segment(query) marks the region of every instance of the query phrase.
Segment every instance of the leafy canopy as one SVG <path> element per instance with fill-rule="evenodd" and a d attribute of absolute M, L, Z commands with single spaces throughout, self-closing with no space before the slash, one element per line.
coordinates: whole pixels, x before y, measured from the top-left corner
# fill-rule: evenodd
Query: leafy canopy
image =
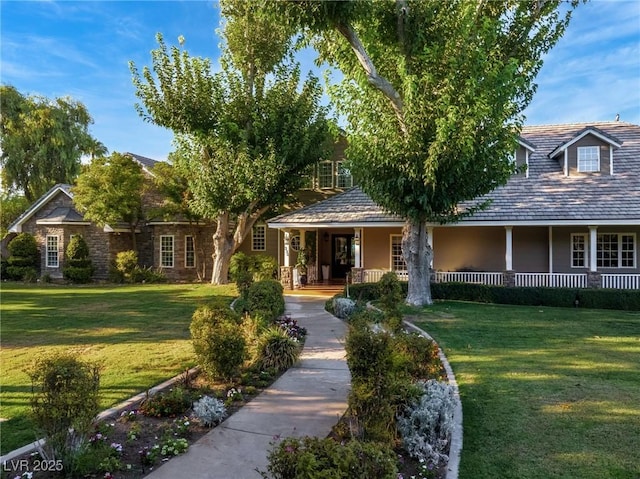
<path fill-rule="evenodd" d="M 80 159 L 83 154 L 101 155 L 107 152 L 104 146 L 89 134 L 88 127 L 93 121 L 83 104 L 68 98 L 58 98 L 51 100 L 43 97 L 25 96 L 12 86 L 2 85 L 0 89 L 1 110 L 0 133 L 0 161 L 3 189 L 22 192 L 29 202 L 32 202 L 58 183 L 72 183 L 80 171 Z"/>

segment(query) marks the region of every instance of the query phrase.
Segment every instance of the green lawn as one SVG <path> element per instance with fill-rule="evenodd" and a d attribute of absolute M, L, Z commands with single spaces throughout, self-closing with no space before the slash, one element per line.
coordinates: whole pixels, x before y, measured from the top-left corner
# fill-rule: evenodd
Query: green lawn
<path fill-rule="evenodd" d="M 68 286 L 50 285 L 43 286 L 2 283 L 1 300 L 0 401 L 1 434 L 0 449 L 3 454 L 35 439 L 28 416 L 31 385 L 25 370 L 37 355 L 53 350 L 70 350 L 79 353 L 81 358 L 99 362 L 102 366 L 101 381 L 101 403 L 105 408 L 146 389 L 194 365 L 194 357 L 189 337 L 189 326 L 192 314 L 197 304 L 216 296 L 229 303 L 235 294 L 235 286 L 215 287 L 207 285 Z"/>
<path fill-rule="evenodd" d="M 460 474 L 460 479 L 507 478 L 567 478 L 586 479 L 621 478 L 638 479 L 640 475 L 640 314 L 615 311 L 486 305 L 456 302 L 443 302 L 420 311 L 417 323 L 440 343 L 453 367 L 461 391 L 464 419 L 464 441 Z"/>

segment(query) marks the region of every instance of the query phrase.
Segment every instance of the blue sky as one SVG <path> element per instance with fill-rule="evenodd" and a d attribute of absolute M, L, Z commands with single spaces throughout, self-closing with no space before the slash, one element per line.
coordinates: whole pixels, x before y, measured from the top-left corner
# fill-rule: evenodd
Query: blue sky
<path fill-rule="evenodd" d="M 1 0 L 0 5 L 0 83 L 14 85 L 20 92 L 50 97 L 69 96 L 84 103 L 93 117 L 92 134 L 112 151 L 129 151 L 160 160 L 165 159 L 171 150 L 172 133 L 144 122 L 134 110 L 135 97 L 127 62 L 133 60 L 139 68 L 150 64 L 150 51 L 156 47 L 155 34 L 160 31 L 169 45 L 177 43 L 178 35 L 184 35 L 189 54 L 217 59 L 219 52 L 215 30 L 219 25 L 219 16 L 213 1 L 23 1 Z M 548 56 L 538 78 L 538 91 L 526 112 L 528 124 L 583 122 L 613 120 L 618 112 L 623 121 L 640 124 L 640 0 L 594 0 L 579 7 L 566 34 Z"/>

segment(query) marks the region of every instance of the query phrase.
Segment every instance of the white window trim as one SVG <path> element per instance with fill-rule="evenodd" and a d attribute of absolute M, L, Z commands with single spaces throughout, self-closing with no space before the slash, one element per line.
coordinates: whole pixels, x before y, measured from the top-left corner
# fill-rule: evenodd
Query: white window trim
<path fill-rule="evenodd" d="M 577 171 L 584 173 L 592 173 L 601 171 L 601 154 L 599 146 L 584 146 L 582 147 L 577 147 L 577 154 L 576 158 L 577 166 Z M 594 170 L 584 170 L 580 168 L 580 152 L 589 150 L 590 151 L 595 149 L 597 152 L 597 168 Z M 588 160 L 591 161 L 593 160 Z"/>
<path fill-rule="evenodd" d="M 341 174 L 340 171 L 343 166 L 347 161 L 337 161 L 335 164 L 335 186 L 338 188 L 349 188 L 353 186 L 353 177 L 349 169 L 345 168 L 345 170 L 349 171 L 349 174 Z M 340 178 L 349 180 L 344 183 L 349 183 L 345 186 L 340 186 Z"/>
<path fill-rule="evenodd" d="M 184 240 L 184 262 L 185 268 L 191 269 L 196 267 L 195 241 L 195 239 L 193 235 L 185 235 Z M 191 238 L 192 243 L 193 247 L 193 265 L 189 266 L 187 263 L 187 259 L 188 247 L 187 249 L 188 242 L 188 238 Z"/>
<path fill-rule="evenodd" d="M 174 235 L 160 235 L 160 268 L 175 268 L 175 239 Z M 163 249 L 163 238 L 171 238 L 171 265 L 165 265 L 163 261 L 164 258 L 163 253 L 166 253 Z"/>
<path fill-rule="evenodd" d="M 589 267 L 589 250 L 590 252 L 589 243 L 589 233 L 571 233 L 570 250 L 570 267 L 573 269 L 584 269 Z M 574 252 L 573 247 L 574 243 L 573 242 L 573 238 L 578 236 L 582 236 L 584 240 L 585 250 L 584 252 L 585 256 L 584 261 L 584 266 L 574 266 L 573 261 L 573 254 Z"/>
<path fill-rule="evenodd" d="M 400 242 L 402 239 L 402 234 L 391 234 L 389 237 L 389 255 L 390 265 L 389 270 L 392 271 L 406 271 L 406 263 L 405 265 L 405 269 L 403 270 L 398 270 L 394 269 L 393 252 L 393 241 L 395 237 L 400 238 Z"/>
<path fill-rule="evenodd" d="M 266 251 L 266 244 L 267 240 L 266 225 L 262 224 L 257 224 L 252 227 L 251 234 L 251 250 L 254 251 Z M 255 245 L 255 233 L 257 228 L 259 228 L 263 231 L 262 236 L 262 240 L 264 244 L 264 248 L 256 248 Z"/>
<path fill-rule="evenodd" d="M 638 246 L 636 233 L 628 232 L 613 232 L 601 231 L 603 232 L 598 232 L 597 236 L 599 237 L 603 235 L 618 235 L 618 266 L 598 266 L 598 269 L 625 269 L 627 270 L 636 268 L 637 262 Z M 622 236 L 631 236 L 633 239 L 633 266 L 622 266 Z"/>
<path fill-rule="evenodd" d="M 59 239 L 58 235 L 46 235 L 46 268 L 59 268 L 60 263 L 59 258 Z M 49 238 L 55 238 L 55 251 L 52 249 L 50 249 Z M 56 259 L 55 264 L 51 264 L 49 253 L 51 252 L 55 252 L 55 257 Z"/>
<path fill-rule="evenodd" d="M 317 183 L 319 189 L 330 189 L 334 188 L 335 184 L 335 165 L 333 161 L 326 160 L 318 163 L 317 176 Z M 327 175 L 321 175 L 321 171 L 322 165 L 330 165 L 331 169 L 330 178 L 330 186 L 322 186 L 322 178 L 327 178 Z"/>

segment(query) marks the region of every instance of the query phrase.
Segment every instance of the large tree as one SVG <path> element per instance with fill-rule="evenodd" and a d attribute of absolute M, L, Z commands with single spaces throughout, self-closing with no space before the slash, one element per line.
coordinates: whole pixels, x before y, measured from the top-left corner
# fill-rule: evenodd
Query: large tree
<path fill-rule="evenodd" d="M 25 96 L 12 86 L 4 86 L 0 87 L 1 111 L 0 120 L 0 165 L 2 169 L 2 185 L 6 190 L 22 192 L 28 201 L 32 202 L 57 183 L 72 183 L 80 171 L 81 155 L 92 153 L 106 153 L 104 146 L 89 134 L 88 127 L 93 122 L 84 105 L 69 98 L 58 98 L 51 100 L 43 97 Z"/>
<path fill-rule="evenodd" d="M 516 148 L 518 135 L 524 120 L 523 113 L 535 91 L 534 79 L 542 64 L 542 58 L 563 34 L 576 3 L 567 4 L 558 0 L 529 1 L 513 0 L 388 0 L 373 2 L 351 1 L 305 1 L 275 2 L 265 5 L 275 22 L 295 25 L 315 47 L 321 59 L 338 68 L 344 74 L 344 81 L 331 89 L 335 105 L 348 121 L 348 155 L 356 181 L 379 205 L 406 219 L 403 230 L 402 249 L 409 275 L 408 304 L 419 305 L 431 303 L 429 267 L 433 256 L 427 237 L 427 224 L 453 222 L 483 206 L 460 208 L 460 203 L 474 199 L 505 183 L 514 170 L 510 158 Z"/>
<path fill-rule="evenodd" d="M 140 165 L 129 156 L 114 152 L 108 157 L 95 158 L 87 165 L 83 169 L 77 180 L 76 186 L 72 188 L 74 206 L 89 220 L 101 226 L 109 225 L 114 226 L 124 222 L 127 226 L 131 235 L 133 250 L 137 252 L 136 229 L 144 217 L 143 206 L 144 195 L 146 190 L 145 176 Z"/>
<path fill-rule="evenodd" d="M 322 91 L 318 81 L 311 76 L 301 82 L 299 67 L 290 58 L 290 32 L 285 25 L 273 25 L 260 9 L 261 2 L 230 1 L 223 4 L 224 15 L 233 15 L 235 22 L 224 25 L 223 34 L 224 42 L 220 73 L 213 73 L 210 60 L 190 56 L 186 51 L 178 47 L 167 49 L 162 37 L 158 36 L 159 48 L 152 52 L 153 66 L 140 72 L 131 64 L 136 93 L 143 103 L 137 106 L 141 115 L 147 120 L 175 131 L 177 151 L 169 158 L 187 180 L 191 195 L 190 205 L 196 213 L 215 221 L 212 284 L 227 283 L 230 258 L 246 237 L 257 220 L 269 209 L 282 204 L 295 191 L 302 186 L 304 170 L 323 156 L 331 143 L 324 109 L 318 105 Z"/>

